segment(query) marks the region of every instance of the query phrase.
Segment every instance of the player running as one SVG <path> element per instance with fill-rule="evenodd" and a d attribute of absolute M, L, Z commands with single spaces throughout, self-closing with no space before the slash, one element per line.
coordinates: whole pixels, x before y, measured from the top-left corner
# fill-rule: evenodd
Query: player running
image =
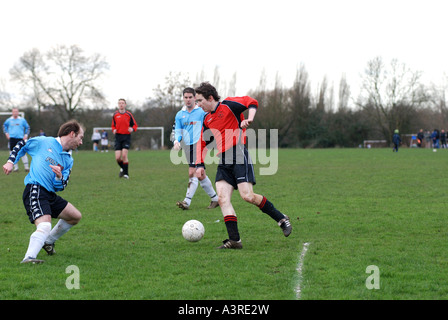
<path fill-rule="evenodd" d="M 124 177 L 125 179 L 129 179 L 129 174 L 128 170 L 129 164 L 128 153 L 131 143 L 131 133 L 136 131 L 138 126 L 131 112 L 126 110 L 126 100 L 122 98 L 118 100 L 118 110 L 114 113 L 111 126 L 113 133 L 115 136 L 115 157 L 117 162 L 120 167 L 119 178 Z"/>
<path fill-rule="evenodd" d="M 6 137 L 9 143 L 9 148 L 11 152 L 16 145 L 16 144 L 22 140 L 27 140 L 30 132 L 30 127 L 26 120 L 19 116 L 19 112 L 18 108 L 12 108 L 12 116 L 5 121 L 3 125 L 3 130 Z M 28 158 L 26 154 L 23 155 L 22 160 L 26 172 L 29 172 Z M 15 163 L 13 171 L 18 173 L 19 168 L 17 163 L 16 165 Z"/>
<path fill-rule="evenodd" d="M 196 102 L 206 113 L 203 123 L 203 128 L 201 138 L 202 143 L 198 144 L 197 169 L 200 175 L 204 170 L 203 164 L 205 145 L 204 139 L 208 136 L 213 136 L 217 146 L 218 155 L 220 159 L 216 176 L 216 189 L 218 194 L 220 207 L 223 215 L 229 238 L 224 241 L 220 249 L 242 249 L 242 244 L 237 224 L 237 217 L 231 202 L 232 192 L 237 189 L 242 199 L 254 205 L 258 206 L 261 211 L 267 214 L 277 222 L 286 237 L 290 235 L 292 228 L 289 217 L 277 210 L 272 203 L 263 196 L 253 192 L 253 187 L 256 183 L 254 173 L 253 165 L 245 145 L 245 129 L 253 122 L 258 106 L 258 101 L 248 96 L 240 97 L 229 97 L 221 102 L 216 89 L 207 82 L 203 82 L 196 90 Z M 248 119 L 244 119 L 243 112 L 249 110 Z"/>
<path fill-rule="evenodd" d="M 24 180 L 25 188 L 23 195 L 23 202 L 30 221 L 36 226 L 36 230 L 30 237 L 29 246 L 22 263 L 41 263 L 45 261 L 36 258 L 42 248 L 51 256 L 54 252 L 54 243 L 80 221 L 81 213 L 70 203 L 55 193 L 64 190 L 67 185 L 73 164 L 71 152 L 81 145 L 84 135 L 84 129 L 75 121 L 69 121 L 60 127 L 57 138 L 41 136 L 32 138 L 26 142 L 22 140 L 13 148 L 7 161 L 3 168 L 5 174 L 10 174 L 14 165 L 26 152 L 32 157 L 31 170 Z M 59 218 L 58 223 L 51 230 L 51 218 Z"/>
<path fill-rule="evenodd" d="M 202 127 L 202 123 L 205 113 L 200 107 L 196 106 L 195 99 L 195 92 L 193 88 L 188 87 L 183 90 L 183 99 L 185 106 L 175 115 L 175 131 L 174 150 L 179 150 L 183 148 L 185 154 L 189 165 L 189 180 L 186 194 L 184 200 L 177 202 L 177 206 L 184 210 L 188 210 L 191 204 L 192 199 L 196 191 L 199 183 L 211 199 L 211 204 L 206 208 L 211 209 L 218 207 L 218 198 L 211 182 L 205 172 L 205 165 L 203 175 L 195 176 L 196 168 L 195 169 L 196 159 L 196 146 L 201 134 Z"/>

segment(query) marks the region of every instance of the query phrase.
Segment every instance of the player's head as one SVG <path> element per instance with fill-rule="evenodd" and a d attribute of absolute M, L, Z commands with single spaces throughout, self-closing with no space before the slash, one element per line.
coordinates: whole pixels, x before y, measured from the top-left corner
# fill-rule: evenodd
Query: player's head
<path fill-rule="evenodd" d="M 194 89 L 190 87 L 188 87 L 183 90 L 183 97 L 184 105 L 188 107 L 189 108 L 191 108 L 195 106 L 195 97 L 196 93 Z"/>
<path fill-rule="evenodd" d="M 213 110 L 216 106 L 216 102 L 220 101 L 220 97 L 217 92 L 216 88 L 209 83 L 208 82 L 204 82 L 200 84 L 200 86 L 195 89 L 196 91 L 196 101 L 197 103 L 204 111 L 209 112 Z"/>
<path fill-rule="evenodd" d="M 126 100 L 124 98 L 120 98 L 119 100 L 118 98 L 118 105 L 119 109 L 124 109 L 126 106 Z"/>
<path fill-rule="evenodd" d="M 84 130 L 81 125 L 75 120 L 71 120 L 61 125 L 60 129 L 59 127 L 58 137 L 63 138 L 61 137 L 66 137 L 68 142 L 68 146 L 69 150 L 75 150 L 78 146 L 82 144 L 84 135 Z"/>
<path fill-rule="evenodd" d="M 19 109 L 17 107 L 13 107 L 12 110 L 12 115 L 15 119 L 16 118 L 19 116 Z"/>

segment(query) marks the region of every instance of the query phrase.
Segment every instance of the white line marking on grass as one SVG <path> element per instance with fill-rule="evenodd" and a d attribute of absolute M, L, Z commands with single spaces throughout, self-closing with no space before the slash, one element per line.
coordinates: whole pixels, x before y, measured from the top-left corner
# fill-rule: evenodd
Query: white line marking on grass
<path fill-rule="evenodd" d="M 309 247 L 310 243 L 307 242 L 303 244 L 303 248 L 300 256 L 299 259 L 298 265 L 296 269 L 298 273 L 298 283 L 296 287 L 296 296 L 299 301 L 301 297 L 301 286 L 303 279 L 302 270 L 303 272 L 304 264 L 304 259 Z"/>

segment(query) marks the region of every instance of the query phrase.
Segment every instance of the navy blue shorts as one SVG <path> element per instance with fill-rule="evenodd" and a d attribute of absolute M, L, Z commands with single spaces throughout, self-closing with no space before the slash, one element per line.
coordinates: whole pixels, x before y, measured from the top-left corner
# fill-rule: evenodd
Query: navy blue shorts
<path fill-rule="evenodd" d="M 53 192 L 50 192 L 40 185 L 28 184 L 25 188 L 23 195 L 23 202 L 30 221 L 33 225 L 35 220 L 45 215 L 49 215 L 53 218 L 57 218 L 67 205 L 69 201 L 67 201 Z"/>

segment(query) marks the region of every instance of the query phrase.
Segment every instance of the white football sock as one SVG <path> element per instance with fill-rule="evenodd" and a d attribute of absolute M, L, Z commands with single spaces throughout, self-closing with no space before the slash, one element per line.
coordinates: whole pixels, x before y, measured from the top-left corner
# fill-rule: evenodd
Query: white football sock
<path fill-rule="evenodd" d="M 39 252 L 42 248 L 45 242 L 45 240 L 50 233 L 51 227 L 51 223 L 49 222 L 41 222 L 37 227 L 35 232 L 30 236 L 30 240 L 29 244 L 28 249 L 25 255 L 25 259 L 29 257 L 34 258 L 36 258 Z"/>
<path fill-rule="evenodd" d="M 49 234 L 45 241 L 45 243 L 50 244 L 54 244 L 54 242 L 67 232 L 74 226 L 70 224 L 65 221 L 66 220 L 60 219 L 56 225 L 53 228 Z"/>
<path fill-rule="evenodd" d="M 199 181 L 201 186 L 204 190 L 210 197 L 212 201 L 218 201 L 218 197 L 208 176 L 206 176 L 203 180 Z"/>
<path fill-rule="evenodd" d="M 193 197 L 197 189 L 198 185 L 198 178 L 194 177 L 193 178 L 189 178 L 189 181 L 187 190 L 186 195 L 184 201 L 189 205 L 191 204 L 191 200 Z"/>

